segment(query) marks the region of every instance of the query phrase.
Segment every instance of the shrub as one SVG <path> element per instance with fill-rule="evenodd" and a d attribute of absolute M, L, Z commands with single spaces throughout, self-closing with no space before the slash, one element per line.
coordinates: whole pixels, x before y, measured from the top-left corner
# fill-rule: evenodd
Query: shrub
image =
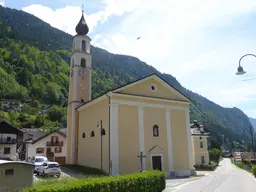
<path fill-rule="evenodd" d="M 252 172 L 255 177 L 256 177 L 256 168 L 255 164 L 252 168 Z"/>
<path fill-rule="evenodd" d="M 120 176 L 112 177 L 102 177 L 96 178 L 94 177 L 85 179 L 73 180 L 67 180 L 64 182 L 46 185 L 36 185 L 30 188 L 24 189 L 23 192 L 74 192 L 72 191 L 81 192 L 122 192 L 126 191 L 133 192 L 162 192 L 165 188 L 165 173 L 163 172 L 157 171 L 149 171 L 138 173 L 129 174 Z"/>
<path fill-rule="evenodd" d="M 197 166 L 199 165 L 194 166 L 196 170 L 214 170 L 216 168 L 217 164 L 216 162 L 212 161 L 210 161 L 209 165 L 201 165 Z"/>
<path fill-rule="evenodd" d="M 211 161 L 213 161 L 217 162 L 217 165 L 219 161 L 221 156 L 221 151 L 218 149 L 213 148 L 212 150 L 209 150 L 209 157 Z"/>

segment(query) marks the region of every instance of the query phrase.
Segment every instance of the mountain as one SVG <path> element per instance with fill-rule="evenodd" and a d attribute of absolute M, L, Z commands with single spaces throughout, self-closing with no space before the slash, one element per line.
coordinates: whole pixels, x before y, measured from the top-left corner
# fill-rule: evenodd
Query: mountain
<path fill-rule="evenodd" d="M 252 125 L 255 131 L 256 131 L 256 119 L 249 117 L 250 122 Z"/>
<path fill-rule="evenodd" d="M 29 113 L 33 115 L 33 111 L 44 104 L 56 106 L 49 115 L 49 120 L 61 122 L 65 116 L 66 99 L 68 95 L 68 88 L 69 60 L 71 52 L 72 36 L 53 27 L 32 15 L 15 9 L 4 8 L 0 6 L 0 98 L 10 98 L 21 99 L 24 101 L 31 101 L 27 107 L 31 109 Z M 191 120 L 195 119 L 204 124 L 205 128 L 212 132 L 213 139 L 221 144 L 221 135 L 223 134 L 231 140 L 242 140 L 247 141 L 250 135 L 250 122 L 247 116 L 238 108 L 225 108 L 218 105 L 204 97 L 185 88 L 170 74 L 160 73 L 158 70 L 135 57 L 124 55 L 109 53 L 107 50 L 91 46 L 93 74 L 92 75 L 92 96 L 95 97 L 111 89 L 147 75 L 154 73 L 158 74 L 170 84 L 190 99 L 192 103 L 191 108 Z M 37 124 L 43 126 L 45 122 L 41 122 Z M 37 121 L 41 121 L 39 117 L 36 117 Z"/>

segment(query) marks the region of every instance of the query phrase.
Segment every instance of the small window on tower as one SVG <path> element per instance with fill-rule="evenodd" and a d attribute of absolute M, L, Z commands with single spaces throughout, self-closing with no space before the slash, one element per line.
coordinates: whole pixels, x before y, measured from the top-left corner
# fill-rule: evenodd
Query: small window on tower
<path fill-rule="evenodd" d="M 91 133 L 91 137 L 94 137 L 95 135 L 93 130 Z"/>
<path fill-rule="evenodd" d="M 83 39 L 82 41 L 82 51 L 85 51 L 86 49 L 86 43 Z"/>
<path fill-rule="evenodd" d="M 82 138 L 85 138 L 86 136 L 84 132 L 83 131 Z"/>
<path fill-rule="evenodd" d="M 83 57 L 81 60 L 81 67 L 86 67 L 86 61 Z"/>
<path fill-rule="evenodd" d="M 84 101 L 84 99 L 81 99 L 82 104 Z"/>

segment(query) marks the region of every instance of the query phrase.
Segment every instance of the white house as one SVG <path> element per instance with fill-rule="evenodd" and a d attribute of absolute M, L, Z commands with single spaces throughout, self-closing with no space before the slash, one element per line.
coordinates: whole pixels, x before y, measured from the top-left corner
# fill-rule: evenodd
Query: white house
<path fill-rule="evenodd" d="M 15 160 L 17 160 L 17 145 L 20 139 L 22 139 L 22 136 L 23 132 L 19 129 L 14 127 L 8 123 L 4 121 L 0 122 L 0 159 Z"/>
<path fill-rule="evenodd" d="M 61 164 L 65 164 L 66 160 L 66 134 L 61 131 L 52 131 L 41 137 L 35 140 L 34 140 L 27 144 L 27 155 L 26 159 L 29 161 L 33 158 L 31 157 L 39 156 L 43 156 L 47 157 L 49 161 L 55 161 L 60 163 Z"/>

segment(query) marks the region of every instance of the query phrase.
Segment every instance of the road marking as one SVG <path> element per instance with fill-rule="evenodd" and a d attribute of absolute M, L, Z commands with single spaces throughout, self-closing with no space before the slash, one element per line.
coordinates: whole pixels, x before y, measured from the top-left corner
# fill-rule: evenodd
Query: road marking
<path fill-rule="evenodd" d="M 183 184 L 173 188 L 175 190 L 173 192 L 180 190 L 185 187 L 185 186 L 200 180 L 200 179 L 204 178 L 204 176 L 198 179 L 196 179 L 187 183 Z M 205 176 L 208 176 L 212 174 L 206 173 Z"/>

